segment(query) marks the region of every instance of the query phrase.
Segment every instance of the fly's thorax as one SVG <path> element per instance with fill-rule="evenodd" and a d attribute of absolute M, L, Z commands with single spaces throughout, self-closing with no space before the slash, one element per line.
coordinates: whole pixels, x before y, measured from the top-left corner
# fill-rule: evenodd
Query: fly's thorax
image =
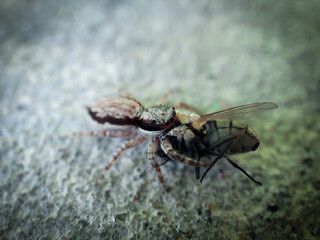
<path fill-rule="evenodd" d="M 211 120 L 204 122 L 203 121 L 201 125 L 197 125 L 197 127 L 202 127 L 199 129 L 195 129 L 197 132 L 196 137 L 197 135 L 197 144 L 199 147 L 201 152 L 208 152 L 211 154 L 217 154 L 222 150 L 224 146 L 227 142 L 224 144 L 217 144 L 223 139 L 229 135 L 230 135 L 229 126 L 231 121 L 227 120 L 215 119 L 216 120 Z"/>
<path fill-rule="evenodd" d="M 232 122 L 231 120 L 217 119 L 216 120 L 212 120 L 205 122 L 207 123 L 203 125 L 200 131 L 201 135 L 202 133 L 205 139 L 206 137 L 210 143 L 213 143 L 217 141 L 226 136 L 231 134 L 231 128 L 230 126 Z"/>
<path fill-rule="evenodd" d="M 151 107 L 147 109 L 146 109 L 139 115 L 140 127 L 145 130 L 150 131 L 157 131 L 170 128 L 170 127 L 174 126 L 174 119 L 176 115 L 175 108 L 172 106 L 166 106 L 160 105 L 158 106 Z"/>

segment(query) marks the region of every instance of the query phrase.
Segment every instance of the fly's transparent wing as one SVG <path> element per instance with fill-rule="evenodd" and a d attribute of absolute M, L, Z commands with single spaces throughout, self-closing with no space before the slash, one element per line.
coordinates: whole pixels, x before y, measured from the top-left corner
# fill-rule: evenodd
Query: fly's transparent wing
<path fill-rule="evenodd" d="M 201 116 L 199 120 L 208 120 L 217 118 L 222 119 L 230 119 L 234 120 L 243 118 L 244 115 L 250 113 L 267 111 L 268 110 L 272 110 L 278 108 L 278 105 L 275 104 L 270 102 L 261 102 L 259 103 L 255 103 L 243 105 L 235 107 L 205 115 Z"/>
<path fill-rule="evenodd" d="M 213 119 L 225 119 L 236 120 L 243 119 L 244 115 L 251 113 L 256 113 L 271 110 L 278 108 L 278 105 L 275 104 L 270 102 L 260 102 L 258 103 L 253 103 L 239 106 L 216 112 L 201 116 L 200 118 L 194 121 L 192 125 L 196 126 L 201 125 L 206 122 Z"/>

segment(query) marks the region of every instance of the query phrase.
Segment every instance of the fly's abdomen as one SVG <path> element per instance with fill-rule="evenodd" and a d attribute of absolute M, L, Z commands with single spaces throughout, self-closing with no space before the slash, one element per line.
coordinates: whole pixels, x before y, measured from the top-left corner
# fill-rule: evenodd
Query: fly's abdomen
<path fill-rule="evenodd" d="M 249 126 L 241 122 L 231 121 L 230 134 L 231 134 L 236 137 L 235 138 L 234 142 L 230 147 L 228 151 L 229 155 L 230 154 L 242 153 L 256 150 L 259 145 L 259 142 L 255 134 L 252 129 L 248 127 Z"/>
<path fill-rule="evenodd" d="M 227 139 L 230 134 L 229 128 L 230 122 L 229 120 L 210 120 L 203 126 L 202 133 L 202 150 L 206 152 L 208 152 L 212 154 L 217 154 L 222 151 L 225 147 L 226 144 L 231 143 Z"/>
<path fill-rule="evenodd" d="M 249 128 L 246 124 L 230 120 L 225 120 L 218 119 L 209 121 L 204 125 L 203 132 L 203 147 L 209 152 L 213 154 L 217 154 L 227 147 L 230 143 L 230 141 L 234 141 L 230 146 L 226 152 L 226 154 L 231 154 L 242 153 L 255 150 L 259 146 L 259 142 L 251 128 Z"/>

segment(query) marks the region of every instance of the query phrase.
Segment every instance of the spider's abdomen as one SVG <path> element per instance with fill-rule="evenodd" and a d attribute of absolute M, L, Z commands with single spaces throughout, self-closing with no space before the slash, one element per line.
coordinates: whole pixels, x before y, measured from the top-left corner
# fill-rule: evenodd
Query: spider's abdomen
<path fill-rule="evenodd" d="M 106 123 L 118 125 L 136 125 L 138 120 L 138 116 L 144 109 L 140 103 L 133 99 L 124 97 L 112 97 L 103 99 L 91 105 L 87 108 L 90 115 L 97 122 L 102 124 Z"/>

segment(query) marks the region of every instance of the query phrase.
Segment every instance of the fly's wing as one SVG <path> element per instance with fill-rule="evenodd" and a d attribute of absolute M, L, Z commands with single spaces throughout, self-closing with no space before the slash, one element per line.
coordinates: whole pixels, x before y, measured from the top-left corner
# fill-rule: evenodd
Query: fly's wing
<path fill-rule="evenodd" d="M 93 120 L 94 120 L 101 124 L 107 123 L 117 125 L 136 125 L 137 121 L 137 117 L 144 109 L 140 103 L 134 99 L 125 97 L 110 97 L 96 102 L 91 105 L 87 107 L 89 113 Z"/>
<path fill-rule="evenodd" d="M 258 102 L 260 103 L 255 103 L 243 105 L 216 112 L 201 116 L 199 119 L 195 120 L 192 124 L 193 128 L 200 129 L 203 124 L 210 120 L 217 119 L 227 119 L 234 120 L 241 119 L 243 118 L 245 114 L 256 112 L 261 112 L 278 108 L 278 105 L 275 104 L 270 102 Z"/>

